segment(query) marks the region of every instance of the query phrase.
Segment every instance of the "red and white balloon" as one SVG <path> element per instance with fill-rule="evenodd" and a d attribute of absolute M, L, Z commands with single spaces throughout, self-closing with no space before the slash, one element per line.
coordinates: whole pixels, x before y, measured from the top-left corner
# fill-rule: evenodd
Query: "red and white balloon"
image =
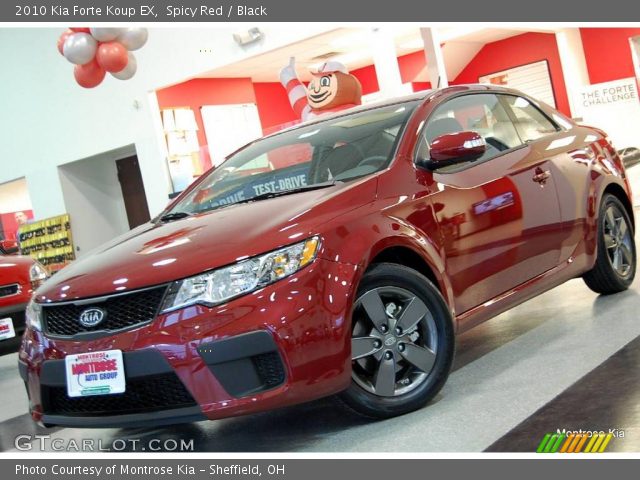
<path fill-rule="evenodd" d="M 57 44 L 58 51 L 70 62 L 75 65 L 74 74 L 77 83 L 84 88 L 94 88 L 102 82 L 108 72 L 118 80 L 127 80 L 133 77 L 137 70 L 137 60 L 131 51 L 140 49 L 146 42 L 148 38 L 148 31 L 144 28 L 86 28 L 74 27 L 66 30 L 60 35 Z"/>

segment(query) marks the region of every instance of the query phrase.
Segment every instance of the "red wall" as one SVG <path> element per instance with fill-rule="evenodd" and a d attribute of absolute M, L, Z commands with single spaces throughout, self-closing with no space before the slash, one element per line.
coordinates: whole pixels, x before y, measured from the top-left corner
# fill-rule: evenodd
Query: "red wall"
<path fill-rule="evenodd" d="M 202 147 L 207 144 L 200 108 L 205 105 L 217 105 L 247 103 L 255 103 L 256 99 L 251 78 L 203 78 L 188 81 L 156 91 L 160 108 L 190 107 L 194 112 L 198 126 L 198 137 L 199 143 Z"/>
<path fill-rule="evenodd" d="M 630 37 L 640 36 L 640 28 L 581 28 L 580 31 L 584 49 L 589 77 L 592 84 L 616 80 L 635 76 L 629 40 Z"/>
<path fill-rule="evenodd" d="M 403 83 L 413 82 L 417 77 L 426 67 L 425 54 L 421 51 L 401 56 L 397 59 L 401 77 Z M 379 91 L 379 86 L 376 69 L 373 64 L 368 66 L 353 70 L 350 73 L 354 75 L 359 80 L 362 85 L 362 91 L 363 95 L 374 93 Z M 415 89 L 417 84 L 423 85 L 427 82 L 418 82 L 414 84 L 414 92 L 424 88 Z"/>
<path fill-rule="evenodd" d="M 557 109 L 566 114 L 571 115 L 566 89 L 555 36 L 554 34 L 536 33 L 527 33 L 491 43 L 485 45 L 451 84 L 477 83 L 479 77 L 511 68 L 543 60 L 548 60 L 551 79 L 555 96 Z"/>
<path fill-rule="evenodd" d="M 417 92 L 427 90 L 432 88 L 430 82 L 412 82 L 412 88 L 414 92 Z"/>
<path fill-rule="evenodd" d="M 262 82 L 253 84 L 255 95 L 255 99 L 257 106 L 263 131 L 266 134 L 279 129 L 278 127 L 282 125 L 287 125 L 300 120 L 295 114 L 290 105 L 286 91 L 279 82 Z"/>
<path fill-rule="evenodd" d="M 397 59 L 401 77 L 403 83 L 414 82 L 419 74 L 423 72 L 426 68 L 426 59 L 424 51 L 418 51 L 416 52 L 401 56 Z"/>
<path fill-rule="evenodd" d="M 373 93 L 379 91 L 379 85 L 376 70 L 374 65 L 371 65 L 364 67 L 350 71 L 350 73 L 356 77 L 360 82 L 362 86 L 362 94 L 365 95 Z"/>
<path fill-rule="evenodd" d="M 266 82 L 252 83 L 249 78 L 231 79 L 218 78 L 214 79 L 195 79 L 157 92 L 160 108 L 188 106 L 194 110 L 199 127 L 198 137 L 202 146 L 206 142 L 199 106 L 206 105 L 241 103 L 256 103 L 264 132 L 268 133 L 288 124 L 299 121 L 295 116 L 289 104 L 285 89 L 277 82 Z M 548 61 L 557 107 L 561 112 L 571 115 L 555 35 L 540 33 L 525 33 L 521 35 L 486 44 L 451 84 L 477 83 L 480 76 L 542 60 Z M 582 28 L 581 33 L 591 83 L 596 83 L 633 76 L 634 72 L 628 39 L 633 36 L 640 35 L 640 28 Z M 429 82 L 415 82 L 416 76 L 427 68 L 424 53 L 420 51 L 397 58 L 403 83 L 412 82 L 413 90 L 418 91 L 431 88 Z M 375 66 L 371 65 L 351 71 L 360 81 L 365 95 L 379 91 L 379 86 Z"/>

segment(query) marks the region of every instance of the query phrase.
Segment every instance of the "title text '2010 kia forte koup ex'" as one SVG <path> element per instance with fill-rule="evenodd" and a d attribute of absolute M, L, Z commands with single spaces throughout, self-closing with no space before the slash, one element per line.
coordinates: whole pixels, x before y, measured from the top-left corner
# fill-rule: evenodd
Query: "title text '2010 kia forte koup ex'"
<path fill-rule="evenodd" d="M 232 155 L 225 163 L 196 182 L 153 221 L 137 228 L 59 272 L 38 290 L 27 310 L 28 325 L 19 358 L 33 418 L 47 425 L 102 426 L 161 424 L 241 415 L 337 394 L 354 410 L 372 417 L 391 417 L 422 407 L 440 390 L 447 378 L 454 354 L 454 335 L 570 279 L 581 276 L 592 290 L 606 295 L 627 289 L 635 275 L 634 221 L 624 166 L 602 131 L 577 125 L 556 111 L 516 91 L 486 86 L 456 86 L 332 115 L 258 140 Z"/>

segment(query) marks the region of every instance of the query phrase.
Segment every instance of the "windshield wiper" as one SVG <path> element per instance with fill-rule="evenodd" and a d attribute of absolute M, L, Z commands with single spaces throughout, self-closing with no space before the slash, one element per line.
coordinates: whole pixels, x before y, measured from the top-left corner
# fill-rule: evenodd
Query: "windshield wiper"
<path fill-rule="evenodd" d="M 189 217 L 192 215 L 186 212 L 172 212 L 167 214 L 160 217 L 159 220 L 162 222 L 169 222 Z"/>
<path fill-rule="evenodd" d="M 281 196 L 310 191 L 316 190 L 333 186 L 337 183 L 334 180 L 326 182 L 303 186 L 298 188 L 272 192 L 268 192 L 246 199 L 232 203 L 235 204 L 248 203 Z"/>

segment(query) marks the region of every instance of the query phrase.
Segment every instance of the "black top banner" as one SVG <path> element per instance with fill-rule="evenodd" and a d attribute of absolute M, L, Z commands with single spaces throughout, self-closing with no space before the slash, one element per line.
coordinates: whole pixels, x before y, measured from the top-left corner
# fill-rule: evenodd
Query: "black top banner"
<path fill-rule="evenodd" d="M 623 22 L 628 24 L 640 21 L 640 2 L 625 0 L 458 0 L 451 1 L 431 0 L 205 0 L 111 0 L 1 0 L 0 5 L 0 22 L 252 22 L 426 22 Z"/>

